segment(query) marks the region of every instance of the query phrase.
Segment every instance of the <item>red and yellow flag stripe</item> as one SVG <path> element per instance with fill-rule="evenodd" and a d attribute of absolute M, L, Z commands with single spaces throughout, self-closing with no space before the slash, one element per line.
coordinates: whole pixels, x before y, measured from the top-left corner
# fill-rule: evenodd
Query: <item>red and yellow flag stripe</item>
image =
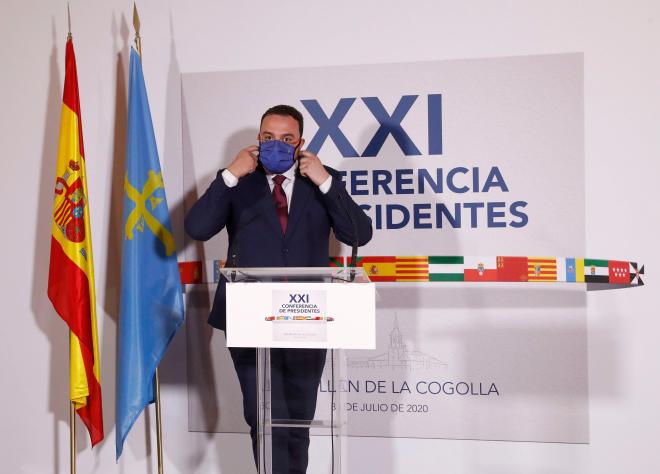
<path fill-rule="evenodd" d="M 533 282 L 537 281 L 542 282 L 553 281 L 557 281 L 557 259 L 554 257 L 528 257 L 528 281 Z"/>
<path fill-rule="evenodd" d="M 96 306 L 88 195 L 76 63 L 72 40 L 66 43 L 65 76 L 59 145 L 57 159 L 48 290 L 48 296 L 57 312 L 70 328 L 70 397 L 81 419 L 88 429 L 93 447 L 104 438 L 100 378 L 100 365 L 96 315 Z"/>
<path fill-rule="evenodd" d="M 396 281 L 402 282 L 405 281 L 428 281 L 429 275 L 428 256 L 397 256 L 395 265 L 396 277 Z"/>

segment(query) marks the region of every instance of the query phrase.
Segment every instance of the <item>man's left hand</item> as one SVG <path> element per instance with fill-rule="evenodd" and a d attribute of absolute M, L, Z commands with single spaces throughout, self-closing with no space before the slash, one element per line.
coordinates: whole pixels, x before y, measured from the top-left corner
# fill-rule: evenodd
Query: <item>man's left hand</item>
<path fill-rule="evenodd" d="M 299 152 L 299 170 L 302 176 L 306 176 L 317 186 L 319 186 L 330 176 L 318 157 L 318 156 L 308 151 L 304 150 Z"/>

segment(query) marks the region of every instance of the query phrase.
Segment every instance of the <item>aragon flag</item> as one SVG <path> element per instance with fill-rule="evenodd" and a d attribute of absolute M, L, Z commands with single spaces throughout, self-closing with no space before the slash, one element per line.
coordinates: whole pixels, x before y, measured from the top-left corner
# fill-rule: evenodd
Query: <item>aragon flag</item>
<path fill-rule="evenodd" d="M 155 401 L 154 378 L 155 372 L 170 342 L 183 322 L 184 315 L 182 289 L 174 238 L 172 232 L 164 186 L 140 58 L 135 50 L 131 48 L 130 59 L 127 147 L 126 156 L 126 172 L 124 178 L 124 222 L 122 252 L 121 293 L 117 364 L 116 457 L 120 456 L 127 436 L 134 423 L 147 405 Z"/>
<path fill-rule="evenodd" d="M 70 328 L 70 397 L 78 414 L 88 430 L 93 447 L 104 438 L 98 343 L 94 278 L 88 195 L 76 63 L 72 40 L 68 38 L 66 46 L 65 65 L 65 77 L 54 195 L 54 205 L 48 287 L 48 296 L 57 312 Z"/>

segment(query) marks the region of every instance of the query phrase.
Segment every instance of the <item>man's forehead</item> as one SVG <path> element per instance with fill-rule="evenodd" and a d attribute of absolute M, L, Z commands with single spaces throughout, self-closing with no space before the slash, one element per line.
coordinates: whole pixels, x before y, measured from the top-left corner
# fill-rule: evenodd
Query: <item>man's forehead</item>
<path fill-rule="evenodd" d="M 297 121 L 293 117 L 273 114 L 265 117 L 261 123 L 260 130 L 262 133 L 267 132 L 281 134 L 297 135 L 299 131 L 299 126 Z"/>

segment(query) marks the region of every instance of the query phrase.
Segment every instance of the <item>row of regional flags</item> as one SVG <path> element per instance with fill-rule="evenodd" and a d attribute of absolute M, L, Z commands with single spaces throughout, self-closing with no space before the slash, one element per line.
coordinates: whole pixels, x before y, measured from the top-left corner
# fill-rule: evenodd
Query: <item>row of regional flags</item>
<path fill-rule="evenodd" d="M 163 181 L 140 58 L 132 47 L 130 57 L 128 122 L 123 214 L 121 289 L 121 301 L 118 333 L 116 431 L 116 454 L 119 459 L 127 435 L 136 420 L 148 404 L 155 401 L 154 374 L 170 342 L 183 322 L 184 314 L 182 288 Z M 66 44 L 64 88 L 55 184 L 48 286 L 48 296 L 58 314 L 67 324 L 70 331 L 70 399 L 77 413 L 87 428 L 93 447 L 104 439 L 99 352 L 93 262 L 86 169 L 76 63 L 73 43 L 70 35 Z"/>
<path fill-rule="evenodd" d="M 393 281 L 442 282 L 460 281 L 471 282 L 575 282 L 621 284 L 643 285 L 644 268 L 635 262 L 571 257 L 494 256 L 367 256 L 358 258 L 356 266 L 362 267 L 372 281 L 381 282 Z M 346 265 L 352 264 L 349 256 L 346 260 Z"/>
<path fill-rule="evenodd" d="M 361 267 L 373 282 L 553 282 L 596 283 L 643 285 L 644 266 L 635 262 L 586 258 L 563 257 L 489 256 L 364 256 L 357 259 L 356 267 Z M 196 261 L 178 263 L 181 279 L 184 284 L 217 283 L 221 277 L 220 269 L 224 266 L 224 260 L 207 260 L 206 262 Z M 343 267 L 351 264 L 351 257 L 336 256 L 329 259 L 329 267 Z"/>

